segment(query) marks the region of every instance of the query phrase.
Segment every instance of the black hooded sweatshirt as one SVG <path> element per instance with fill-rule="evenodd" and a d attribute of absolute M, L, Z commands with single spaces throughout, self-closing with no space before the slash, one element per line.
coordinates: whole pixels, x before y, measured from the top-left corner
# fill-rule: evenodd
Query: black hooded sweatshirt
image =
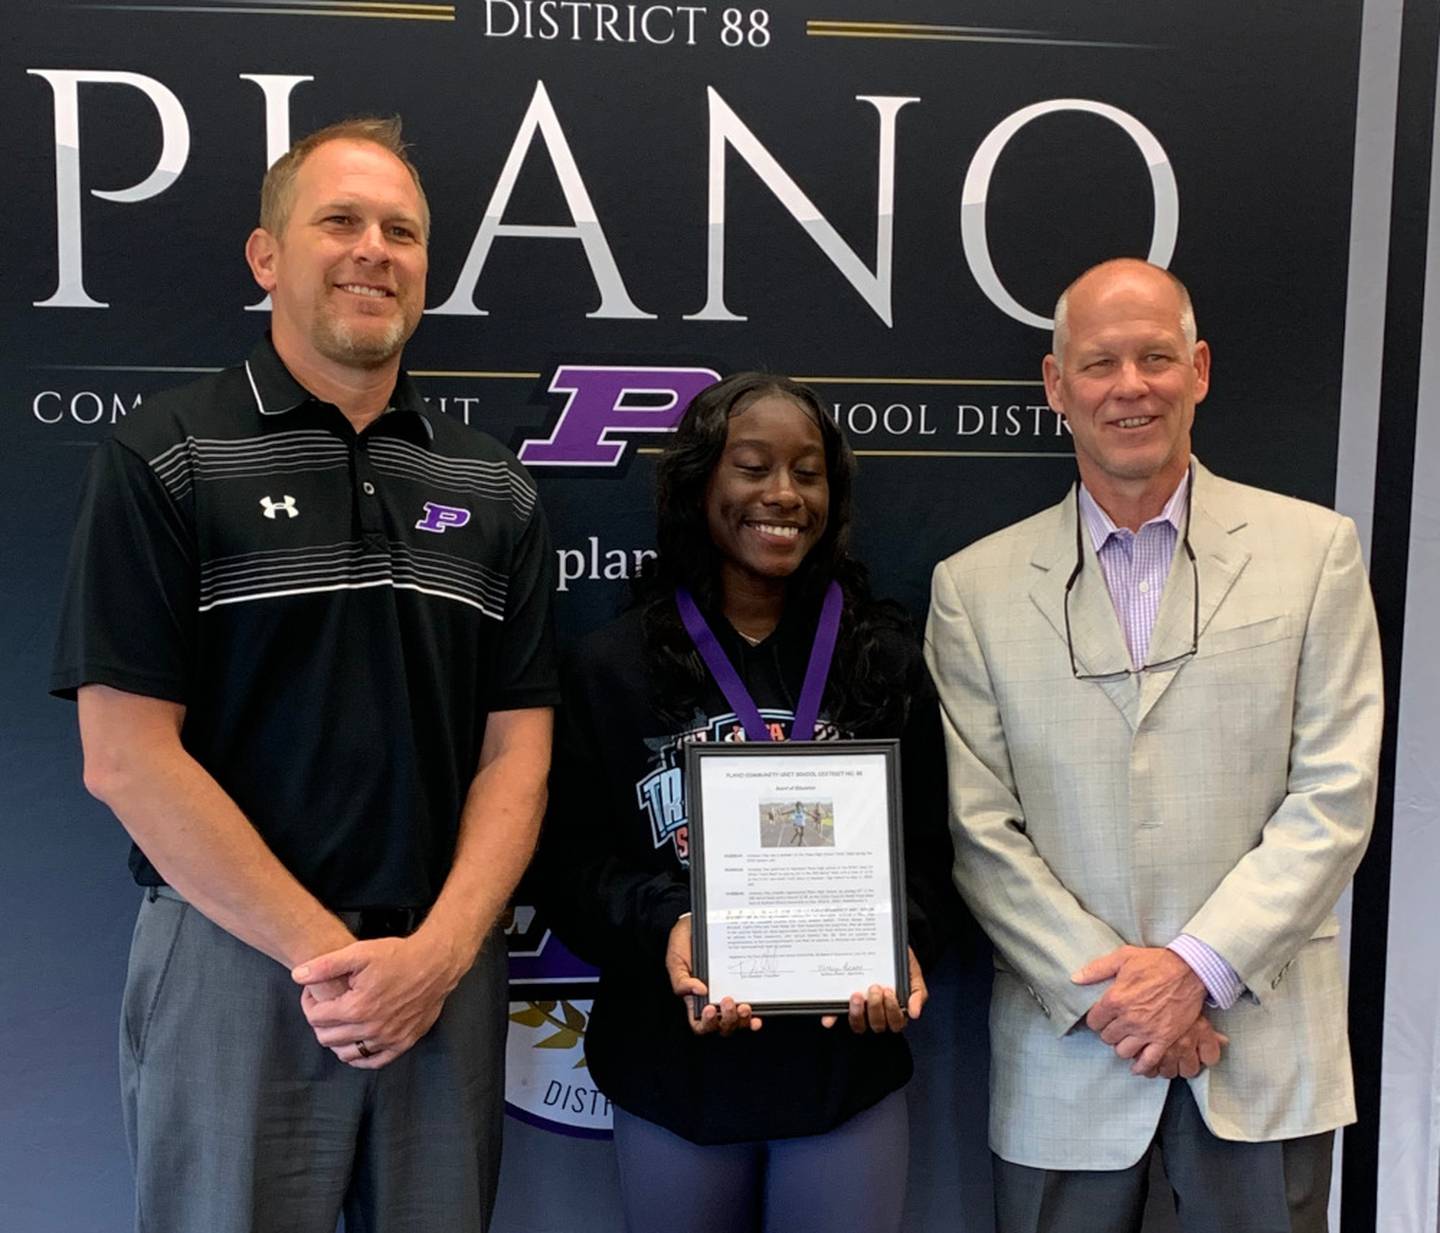
<path fill-rule="evenodd" d="M 535 888 L 549 920 L 567 947 L 602 970 L 584 1045 L 595 1084 L 618 1106 L 699 1144 L 713 1144 L 824 1133 L 902 1087 L 913 1073 L 909 1049 L 900 1034 L 853 1034 L 843 1020 L 826 1030 L 816 1016 L 769 1016 L 760 1031 L 696 1037 L 688 1026 L 685 1004 L 671 990 L 663 959 L 670 930 L 690 906 L 688 829 L 684 815 L 683 742 L 702 733 L 707 741 L 744 740 L 740 723 L 712 681 L 690 723 L 678 726 L 659 718 L 638 608 L 580 642 L 562 667 L 562 705 Z M 936 959 L 945 925 L 963 914 L 950 881 L 952 850 L 947 828 L 944 754 L 936 695 L 915 641 L 897 630 L 883 635 L 873 665 L 908 701 L 902 720 L 876 727 L 858 723 L 841 732 L 830 719 L 828 693 L 815 737 L 900 737 L 909 941 L 924 969 Z M 817 610 L 791 605 L 778 628 L 757 646 L 749 645 L 719 613 L 705 615 L 767 722 L 788 736 L 815 629 Z"/>

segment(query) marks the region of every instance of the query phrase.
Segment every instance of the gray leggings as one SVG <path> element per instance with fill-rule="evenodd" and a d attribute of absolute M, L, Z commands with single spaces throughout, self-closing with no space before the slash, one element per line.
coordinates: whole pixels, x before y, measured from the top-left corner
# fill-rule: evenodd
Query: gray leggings
<path fill-rule="evenodd" d="M 827 1133 L 812 1136 L 717 1145 L 698 1145 L 614 1106 L 614 1136 L 620 1172 L 622 1200 L 628 1233 L 832 1233 L 837 1229 L 856 1228 L 871 1233 L 898 1233 L 902 1221 L 908 1159 L 908 1118 L 904 1092 L 896 1092 Z"/>

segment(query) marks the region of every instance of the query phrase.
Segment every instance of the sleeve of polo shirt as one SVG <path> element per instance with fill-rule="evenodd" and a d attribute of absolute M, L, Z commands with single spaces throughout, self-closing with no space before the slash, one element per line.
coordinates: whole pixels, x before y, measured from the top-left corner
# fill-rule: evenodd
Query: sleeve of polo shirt
<path fill-rule="evenodd" d="M 96 449 L 83 484 L 76 528 L 70 551 L 50 684 L 52 694 L 73 700 L 80 685 L 101 684 L 137 694 L 184 703 L 194 646 L 198 581 L 193 536 L 187 520 L 144 459 L 112 439 Z"/>
<path fill-rule="evenodd" d="M 543 509 L 536 499 L 525 527 L 515 545 L 509 567 L 505 617 L 491 710 L 505 710 L 556 705 L 559 699 L 558 674 L 551 610 L 555 569 L 554 556 Z"/>

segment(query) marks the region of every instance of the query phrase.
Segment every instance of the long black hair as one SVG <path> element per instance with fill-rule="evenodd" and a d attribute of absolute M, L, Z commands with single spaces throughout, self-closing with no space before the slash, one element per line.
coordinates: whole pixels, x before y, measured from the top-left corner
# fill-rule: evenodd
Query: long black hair
<path fill-rule="evenodd" d="M 708 674 L 678 616 L 673 597 L 676 587 L 687 586 L 703 609 L 718 612 L 722 605 L 721 554 L 711 539 L 705 508 L 708 483 L 725 450 L 730 419 L 762 396 L 780 397 L 794 404 L 814 421 L 822 437 L 829 497 L 827 522 L 821 537 L 787 581 L 785 603 L 816 610 L 831 579 L 840 583 L 846 601 L 826 696 L 830 714 L 844 727 L 859 731 L 891 724 L 906 708 L 904 686 L 893 678 L 891 659 L 898 644 L 912 636 L 908 616 L 898 604 L 873 600 L 866 567 L 849 553 L 855 459 L 847 440 L 813 389 L 781 375 L 742 371 L 702 390 L 691 401 L 657 467 L 657 559 L 648 563 L 635 588 L 635 603 L 641 608 L 647 660 L 661 714 L 676 725 L 688 722 L 708 687 Z"/>

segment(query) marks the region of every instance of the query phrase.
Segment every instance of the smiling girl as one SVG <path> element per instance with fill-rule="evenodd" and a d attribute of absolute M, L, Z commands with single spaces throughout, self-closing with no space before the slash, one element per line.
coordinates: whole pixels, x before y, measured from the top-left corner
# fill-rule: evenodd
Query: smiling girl
<path fill-rule="evenodd" d="M 879 1233 L 900 1228 L 908 1151 L 908 1125 L 903 1090 L 913 1067 L 901 1031 L 927 1000 L 920 962 L 934 959 L 938 919 L 951 911 L 943 754 L 934 692 L 903 609 L 871 598 L 865 568 L 848 554 L 854 455 L 811 389 L 782 377 L 742 372 L 701 392 L 689 406 L 658 468 L 658 557 L 629 612 L 579 645 L 568 661 L 540 871 L 545 910 L 566 945 L 602 969 L 585 1046 L 592 1077 L 613 1103 L 623 1202 L 631 1233 L 863 1228 Z M 744 727 L 699 655 L 688 627 L 696 616 L 708 626 L 757 708 L 769 738 L 901 737 L 909 900 L 911 994 L 906 1005 L 877 985 L 851 995 L 847 1024 L 797 1015 L 761 1020 L 728 999 L 693 1013 L 691 996 L 706 989 L 691 973 L 687 821 L 684 815 L 683 746 L 688 741 L 745 739 Z M 812 731 L 791 732 L 823 600 L 834 582 L 844 597 L 835 652 Z"/>

